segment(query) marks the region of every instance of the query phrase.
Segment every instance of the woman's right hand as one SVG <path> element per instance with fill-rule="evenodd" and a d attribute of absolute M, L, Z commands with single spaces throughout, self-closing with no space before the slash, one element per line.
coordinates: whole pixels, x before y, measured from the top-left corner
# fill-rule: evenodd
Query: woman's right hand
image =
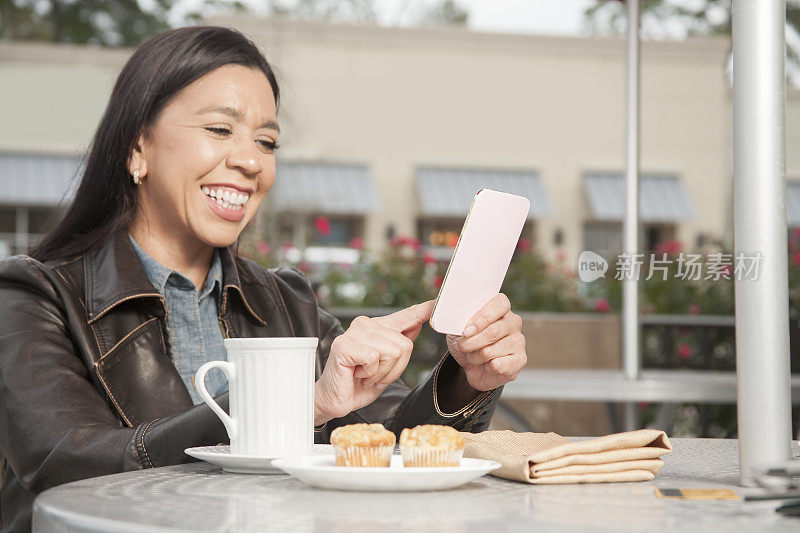
<path fill-rule="evenodd" d="M 348 329 L 333 341 L 323 373 L 315 385 L 315 425 L 319 425 L 333 418 L 339 418 L 373 402 L 389 384 L 398 379 L 406 367 L 413 349 L 413 342 L 418 336 L 422 326 L 431 316 L 435 300 L 430 300 L 382 317 L 371 318 L 360 316 L 354 319 Z"/>

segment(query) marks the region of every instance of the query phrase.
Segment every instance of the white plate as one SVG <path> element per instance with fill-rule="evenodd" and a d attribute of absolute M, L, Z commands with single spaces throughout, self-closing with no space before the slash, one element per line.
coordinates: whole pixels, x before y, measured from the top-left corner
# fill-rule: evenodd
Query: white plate
<path fill-rule="evenodd" d="M 360 491 L 428 491 L 455 488 L 476 479 L 501 466 L 498 462 L 479 459 L 463 458 L 459 467 L 404 467 L 401 455 L 393 455 L 390 468 L 370 467 L 336 467 L 333 454 L 327 455 L 312 455 L 289 457 L 273 460 L 272 465 L 294 476 L 312 486 L 329 489 Z"/>
<path fill-rule="evenodd" d="M 225 472 L 256 474 L 282 474 L 283 472 L 272 465 L 272 461 L 282 456 L 259 456 L 232 454 L 228 445 L 209 446 L 188 448 L 184 450 L 186 454 L 196 458 L 222 467 Z M 323 454 L 328 455 L 332 453 L 332 445 L 314 444 L 313 454 Z"/>

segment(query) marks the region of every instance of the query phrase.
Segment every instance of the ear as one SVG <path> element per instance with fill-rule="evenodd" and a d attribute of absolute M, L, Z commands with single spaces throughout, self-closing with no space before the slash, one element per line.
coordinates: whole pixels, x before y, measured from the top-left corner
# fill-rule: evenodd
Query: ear
<path fill-rule="evenodd" d="M 139 179 L 144 178 L 147 174 L 147 163 L 145 155 L 145 141 L 144 134 L 140 134 L 130 156 L 128 163 L 128 169 L 131 176 L 135 170 L 139 170 Z"/>

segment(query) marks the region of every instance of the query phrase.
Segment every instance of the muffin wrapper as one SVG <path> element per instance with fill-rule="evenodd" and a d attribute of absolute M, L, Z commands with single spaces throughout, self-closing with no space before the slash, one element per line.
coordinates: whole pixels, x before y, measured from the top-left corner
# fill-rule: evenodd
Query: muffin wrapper
<path fill-rule="evenodd" d="M 400 449 L 403 459 L 404 467 L 426 467 L 459 466 L 464 450 L 463 449 L 446 449 L 427 447 L 405 447 L 401 446 Z"/>
<path fill-rule="evenodd" d="M 394 446 L 349 446 L 347 447 L 334 447 L 335 457 L 335 462 L 337 466 L 363 467 L 390 467 Z"/>

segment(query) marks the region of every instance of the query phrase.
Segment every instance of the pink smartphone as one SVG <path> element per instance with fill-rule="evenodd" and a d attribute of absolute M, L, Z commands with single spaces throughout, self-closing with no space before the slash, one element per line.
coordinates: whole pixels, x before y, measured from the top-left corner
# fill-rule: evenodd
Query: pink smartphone
<path fill-rule="evenodd" d="M 437 332 L 461 336 L 468 320 L 499 292 L 530 209 L 530 201 L 525 197 L 483 188 L 475 196 L 441 286 L 430 321 L 432 328 Z"/>

